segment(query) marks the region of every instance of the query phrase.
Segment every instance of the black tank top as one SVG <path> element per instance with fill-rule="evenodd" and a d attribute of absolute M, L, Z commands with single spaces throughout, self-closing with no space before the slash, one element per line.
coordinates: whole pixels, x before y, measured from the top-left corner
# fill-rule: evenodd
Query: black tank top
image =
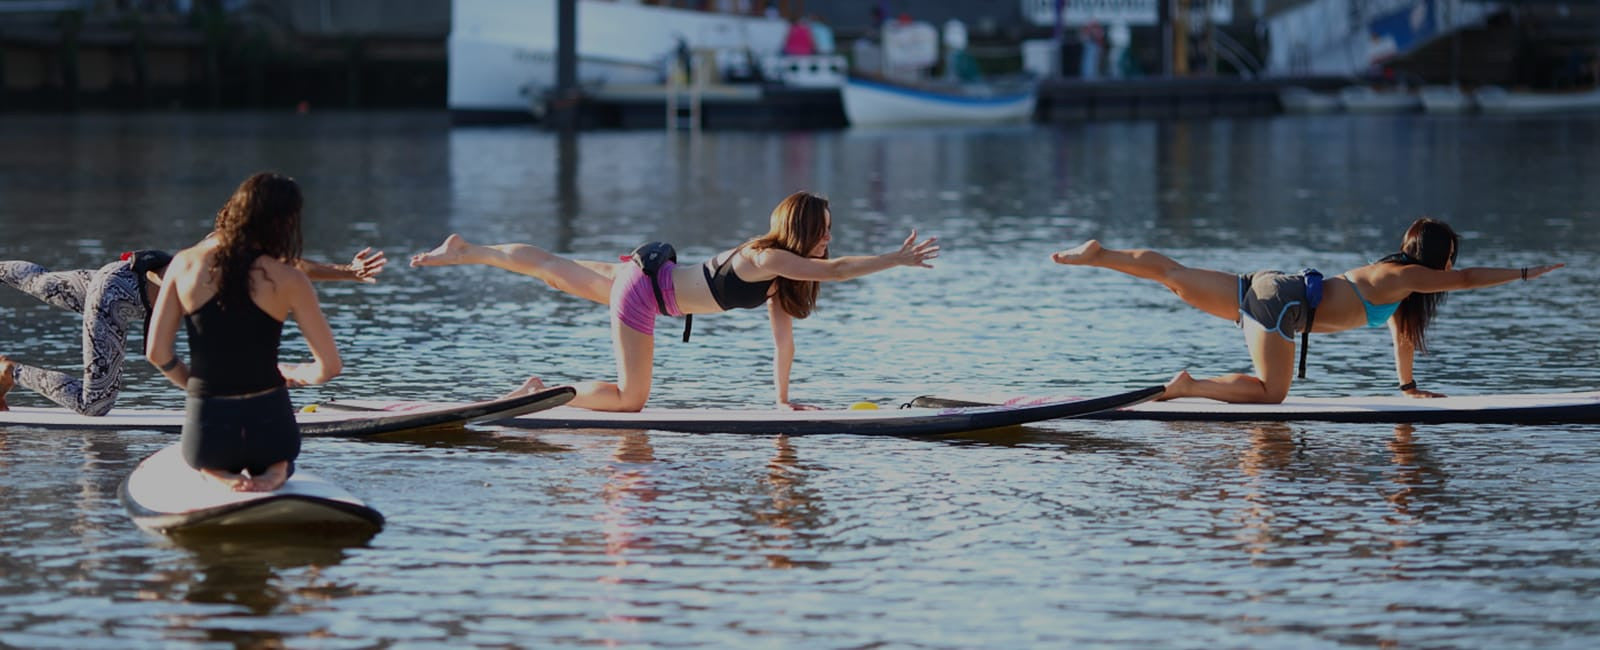
<path fill-rule="evenodd" d="M 239 304 L 224 309 L 218 297 L 214 297 L 199 309 L 185 316 L 190 354 L 191 379 L 188 392 L 197 396 L 223 396 L 255 393 L 283 386 L 285 382 L 278 370 L 278 353 L 283 323 L 268 315 L 248 297 Z"/>
<path fill-rule="evenodd" d="M 738 277 L 733 268 L 732 261 L 742 247 L 742 245 L 719 264 L 714 264 L 715 259 L 709 260 L 703 265 L 703 272 L 713 299 L 724 310 L 739 308 L 756 308 L 766 303 L 774 279 L 757 282 L 748 282 Z"/>

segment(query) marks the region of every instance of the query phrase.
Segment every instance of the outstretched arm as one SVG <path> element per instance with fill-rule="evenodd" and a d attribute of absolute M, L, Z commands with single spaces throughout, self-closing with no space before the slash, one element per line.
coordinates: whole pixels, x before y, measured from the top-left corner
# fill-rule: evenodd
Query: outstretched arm
<path fill-rule="evenodd" d="M 374 251 L 368 247 L 356 253 L 349 264 L 343 265 L 330 264 L 302 259 L 296 260 L 295 266 L 313 281 L 356 281 L 370 284 L 376 282 L 376 276 L 382 272 L 387 262 L 383 251 Z"/>
<path fill-rule="evenodd" d="M 816 410 L 817 407 L 791 402 L 789 398 L 789 379 L 795 352 L 792 327 L 794 318 L 784 311 L 776 299 L 768 299 L 768 308 L 775 348 L 773 371 L 776 390 L 776 405 L 781 409 L 804 410 Z"/>
<path fill-rule="evenodd" d="M 1531 280 L 1554 270 L 1564 267 L 1563 263 L 1514 268 L 1481 267 L 1447 270 L 1438 270 L 1418 265 L 1403 266 L 1402 276 L 1412 291 L 1429 293 L 1490 287 L 1521 280 Z"/>
<path fill-rule="evenodd" d="M 817 259 L 804 257 L 781 249 L 767 249 L 754 256 L 753 260 L 758 269 L 793 280 L 804 281 L 834 281 L 852 279 L 899 266 L 915 266 L 925 268 L 933 268 L 928 262 L 939 255 L 938 238 L 929 238 L 919 242 L 914 229 L 898 250 L 879 255 L 869 256 L 850 256 L 832 259 Z"/>

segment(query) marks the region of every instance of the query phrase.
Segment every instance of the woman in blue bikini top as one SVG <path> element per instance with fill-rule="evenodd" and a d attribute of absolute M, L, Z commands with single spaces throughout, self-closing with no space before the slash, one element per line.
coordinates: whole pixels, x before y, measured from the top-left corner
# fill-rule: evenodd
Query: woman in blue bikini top
<path fill-rule="evenodd" d="M 1256 374 L 1237 373 L 1197 380 L 1183 370 L 1168 383 L 1161 399 L 1201 397 L 1232 403 L 1280 403 L 1285 399 L 1294 377 L 1295 345 L 1293 336 L 1309 322 L 1311 330 L 1318 333 L 1387 325 L 1392 333 L 1399 389 L 1408 396 L 1423 398 L 1444 396 L 1418 388 L 1412 374 L 1414 353 L 1426 350 L 1426 330 L 1447 292 L 1496 286 L 1519 280 L 1530 280 L 1563 266 L 1559 263 L 1516 268 L 1479 267 L 1460 269 L 1454 267 L 1460 237 L 1444 222 L 1422 217 L 1411 224 L 1404 235 L 1402 251 L 1323 282 L 1321 302 L 1307 311 L 1305 286 L 1300 277 L 1265 271 L 1244 275 L 1185 266 L 1153 250 L 1109 250 L 1093 240 L 1053 255 L 1056 263 L 1108 268 L 1163 284 L 1187 303 L 1213 315 L 1246 325 L 1246 338 Z"/>

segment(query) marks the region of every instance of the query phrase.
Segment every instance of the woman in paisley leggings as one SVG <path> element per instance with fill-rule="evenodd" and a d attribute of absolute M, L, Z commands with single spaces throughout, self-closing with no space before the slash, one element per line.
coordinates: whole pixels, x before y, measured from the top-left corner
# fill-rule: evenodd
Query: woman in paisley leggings
<path fill-rule="evenodd" d="M 102 416 L 113 407 L 121 388 L 127 336 L 135 322 L 142 328 L 151 311 L 151 302 L 159 291 L 161 276 L 172 256 L 162 251 L 147 250 L 123 254 L 122 259 L 98 268 L 51 272 L 40 265 L 24 261 L 0 261 L 0 281 L 56 307 L 83 313 L 83 368 L 82 377 L 22 364 L 4 355 L 0 355 L 0 411 L 9 408 L 4 397 L 15 384 L 21 384 L 69 410 L 88 416 Z M 299 260 L 299 268 L 314 280 L 352 280 L 372 283 L 387 261 L 382 252 L 364 248 L 348 265 L 335 265 Z"/>
<path fill-rule="evenodd" d="M 0 408 L 5 407 L 4 392 L 15 382 L 32 389 L 64 407 L 83 415 L 98 416 L 110 410 L 120 390 L 127 334 L 130 326 L 146 318 L 154 293 L 145 277 L 147 273 L 159 278 L 172 256 L 162 251 L 139 251 L 95 270 L 86 269 L 52 272 L 36 264 L 23 261 L 0 261 L 0 281 L 25 292 L 51 305 L 83 314 L 83 373 L 81 379 L 61 372 L 20 364 L 0 355 Z"/>

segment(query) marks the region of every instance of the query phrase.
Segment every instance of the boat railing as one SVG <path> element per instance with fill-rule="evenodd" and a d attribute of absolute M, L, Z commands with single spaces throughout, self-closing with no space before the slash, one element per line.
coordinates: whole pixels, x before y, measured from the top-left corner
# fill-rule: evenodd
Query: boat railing
<path fill-rule="evenodd" d="M 1252 79 L 1258 78 L 1264 65 L 1249 50 L 1231 36 L 1221 30 L 1214 30 L 1213 36 L 1217 55 L 1229 63 L 1245 78 Z"/>

